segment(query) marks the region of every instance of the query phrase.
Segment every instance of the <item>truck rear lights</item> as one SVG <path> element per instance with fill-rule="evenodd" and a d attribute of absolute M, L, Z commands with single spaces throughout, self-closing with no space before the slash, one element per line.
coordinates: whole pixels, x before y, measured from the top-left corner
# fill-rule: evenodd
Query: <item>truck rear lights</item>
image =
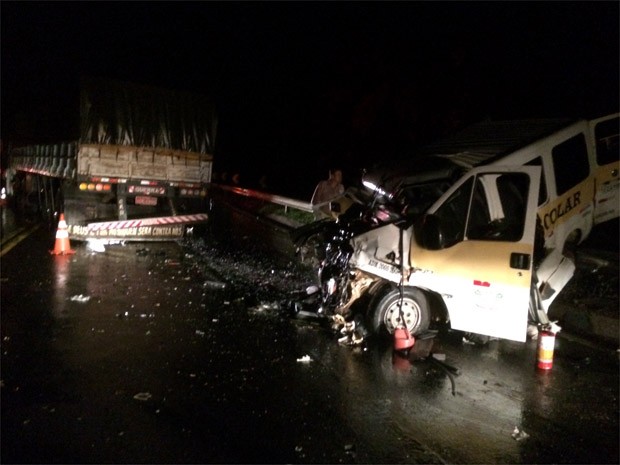
<path fill-rule="evenodd" d="M 181 196 L 194 196 L 199 197 L 197 196 L 205 197 L 206 195 L 206 191 L 198 189 L 194 189 L 182 188 L 178 191 Z"/>
<path fill-rule="evenodd" d="M 110 184 L 98 183 L 86 183 L 84 182 L 79 184 L 79 190 L 84 191 L 107 192 L 111 191 L 111 186 Z"/>

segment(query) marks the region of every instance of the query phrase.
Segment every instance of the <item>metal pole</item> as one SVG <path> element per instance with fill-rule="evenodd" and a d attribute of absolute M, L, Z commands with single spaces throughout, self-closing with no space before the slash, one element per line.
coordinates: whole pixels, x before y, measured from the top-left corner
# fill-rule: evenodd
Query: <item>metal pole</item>
<path fill-rule="evenodd" d="M 50 188 L 51 204 L 51 208 L 50 217 L 54 218 L 53 217 L 56 211 L 55 199 L 54 194 L 54 178 L 50 176 L 49 180 Z"/>
<path fill-rule="evenodd" d="M 37 214 L 40 215 L 41 213 L 42 205 L 41 207 L 42 202 L 41 197 L 41 184 L 40 175 L 36 174 L 38 175 L 35 175 L 37 192 L 38 201 L 37 204 Z"/>

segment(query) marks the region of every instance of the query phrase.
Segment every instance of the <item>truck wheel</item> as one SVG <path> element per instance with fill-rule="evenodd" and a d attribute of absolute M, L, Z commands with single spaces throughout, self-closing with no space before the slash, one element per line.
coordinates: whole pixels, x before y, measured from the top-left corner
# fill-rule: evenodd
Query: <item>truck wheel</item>
<path fill-rule="evenodd" d="M 393 334 L 396 327 L 401 326 L 401 318 L 399 309 L 401 302 L 401 294 L 399 289 L 395 288 L 383 295 L 378 297 L 375 305 L 371 304 L 370 311 L 369 325 L 371 332 L 378 335 L 383 334 Z M 403 290 L 402 299 L 402 311 L 406 327 L 412 335 L 423 333 L 429 327 L 430 321 L 430 308 L 427 296 L 424 292 L 416 288 L 407 288 Z"/>

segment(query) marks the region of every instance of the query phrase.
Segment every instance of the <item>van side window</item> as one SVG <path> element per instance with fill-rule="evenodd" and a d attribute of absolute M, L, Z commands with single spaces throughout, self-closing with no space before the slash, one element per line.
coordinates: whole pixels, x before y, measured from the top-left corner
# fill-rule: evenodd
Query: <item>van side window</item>
<path fill-rule="evenodd" d="M 599 123 L 595 126 L 595 134 L 597 158 L 597 163 L 599 166 L 609 164 L 618 161 L 620 157 L 619 140 L 619 118 L 614 118 L 614 119 L 603 121 Z"/>
<path fill-rule="evenodd" d="M 523 173 L 486 173 L 470 179 L 457 189 L 434 214 L 442 225 L 442 233 L 444 237 L 444 246 L 449 247 L 465 239 L 472 240 L 519 241 L 523 235 L 527 202 L 527 195 L 529 188 L 529 176 Z"/>
<path fill-rule="evenodd" d="M 467 226 L 467 239 L 474 240 L 515 241 L 520 240 L 523 234 L 525 221 L 527 193 L 529 189 L 529 176 L 523 173 L 507 173 L 505 174 L 485 174 L 477 177 L 475 188 L 473 192 L 469 218 Z"/>
<path fill-rule="evenodd" d="M 579 134 L 552 148 L 552 154 L 556 185 L 557 194 L 562 195 L 579 183 L 585 180 L 589 175 L 589 165 L 585 138 L 583 134 Z"/>
<path fill-rule="evenodd" d="M 538 202 L 538 206 L 542 205 L 547 199 L 547 192 L 546 181 L 541 157 L 538 157 L 525 164 L 528 166 L 537 166 L 541 167 L 541 177 L 540 182 Z"/>

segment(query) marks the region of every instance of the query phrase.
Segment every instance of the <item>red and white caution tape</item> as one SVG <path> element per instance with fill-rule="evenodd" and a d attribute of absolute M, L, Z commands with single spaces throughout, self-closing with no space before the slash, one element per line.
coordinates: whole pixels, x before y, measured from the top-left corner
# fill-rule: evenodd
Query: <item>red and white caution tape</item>
<path fill-rule="evenodd" d="M 115 229 L 122 229 L 149 226 L 165 225 L 184 224 L 189 224 L 207 221 L 209 215 L 203 214 L 194 214 L 192 215 L 183 215 L 166 217 L 148 218 L 120 221 L 109 222 L 89 223 L 87 227 L 89 231 L 97 231 Z"/>

